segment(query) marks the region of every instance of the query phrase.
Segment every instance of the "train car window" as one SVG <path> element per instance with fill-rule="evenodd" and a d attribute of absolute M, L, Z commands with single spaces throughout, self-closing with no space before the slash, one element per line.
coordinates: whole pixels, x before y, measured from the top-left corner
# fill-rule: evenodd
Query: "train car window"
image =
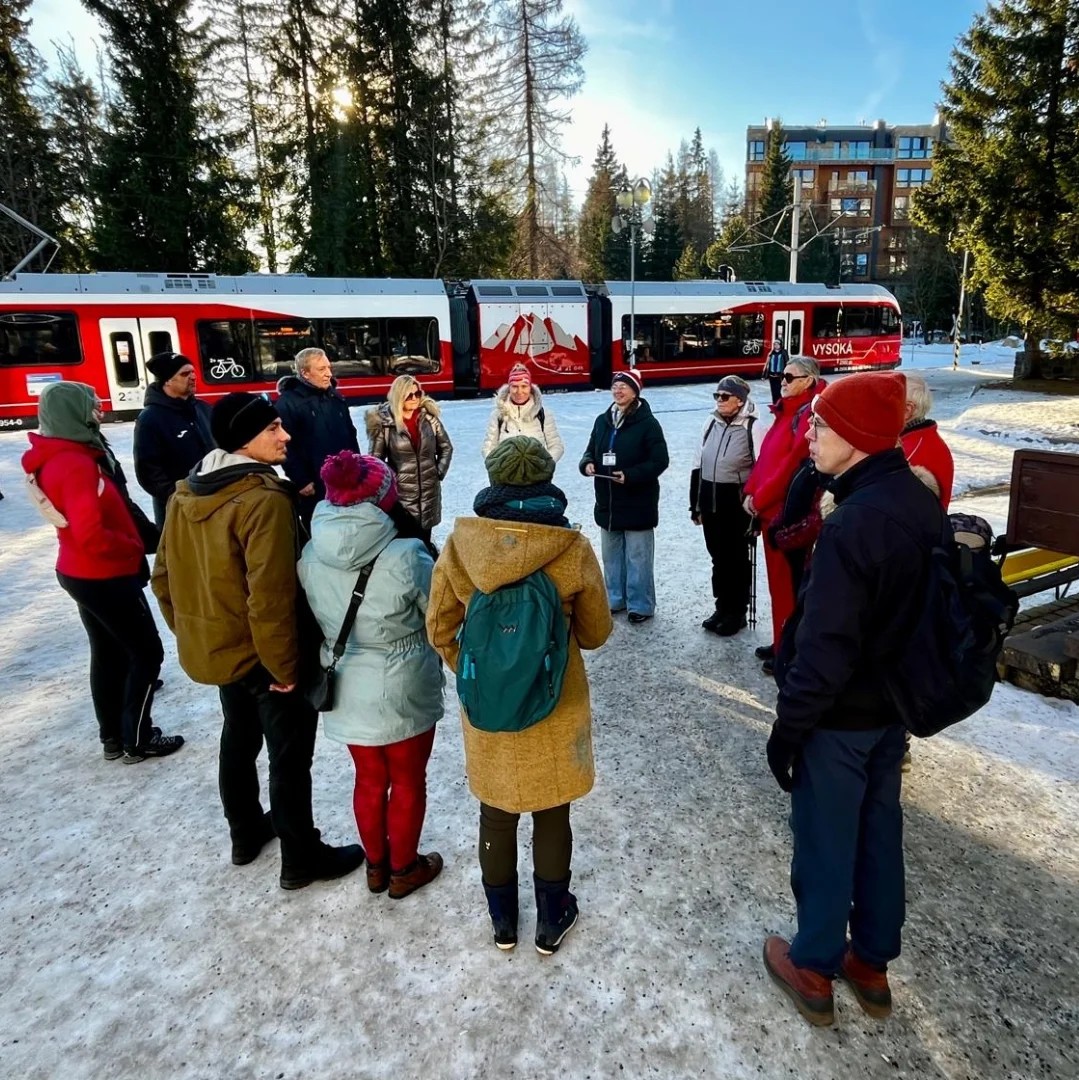
<path fill-rule="evenodd" d="M 115 332 L 109 334 L 110 350 L 110 358 L 117 384 L 121 387 L 137 387 L 140 381 L 138 364 L 136 356 L 134 337 L 130 332 Z"/>
<path fill-rule="evenodd" d="M 425 317 L 383 319 L 386 334 L 383 353 L 386 357 L 389 373 L 395 376 L 406 374 L 416 375 L 438 373 L 441 369 L 441 354 L 437 320 Z"/>
<path fill-rule="evenodd" d="M 889 334 L 898 335 L 900 331 L 900 321 L 898 312 L 894 309 L 884 305 L 880 310 L 881 317 L 880 330 L 881 334 Z"/>
<path fill-rule="evenodd" d="M 815 306 L 812 313 L 812 334 L 814 339 L 820 340 L 833 339 L 840 336 L 841 328 L 840 322 L 842 309 L 836 306 Z"/>
<path fill-rule="evenodd" d="M 314 327 L 309 320 L 256 320 L 254 324 L 256 376 L 264 381 L 275 382 L 286 375 L 293 374 L 296 354 L 302 350 L 317 345 Z"/>
<path fill-rule="evenodd" d="M 694 360 L 706 361 L 715 359 L 762 355 L 764 345 L 764 312 L 754 312 L 735 315 L 725 312 L 714 312 L 674 316 L 640 315 L 635 320 L 636 347 L 635 352 L 638 362 L 658 361 L 662 362 Z M 630 335 L 629 316 L 622 316 L 622 340 L 628 340 Z"/>
<path fill-rule="evenodd" d="M 169 331 L 152 331 L 148 334 L 149 354 L 151 357 L 162 352 L 170 352 L 174 351 L 172 336 Z"/>
<path fill-rule="evenodd" d="M 204 320 L 196 322 L 196 328 L 203 381 L 211 384 L 249 382 L 255 378 L 250 324 L 244 320 Z"/>
<path fill-rule="evenodd" d="M 873 305 L 846 305 L 843 310 L 842 334 L 847 337 L 855 337 L 874 336 L 879 333 L 880 317 L 881 308 Z"/>
<path fill-rule="evenodd" d="M 79 364 L 83 360 L 76 315 L 70 312 L 0 312 L 0 366 L 29 365 L 53 366 L 63 364 Z"/>
<path fill-rule="evenodd" d="M 384 375 L 388 369 L 386 359 L 383 353 L 380 319 L 329 319 L 318 322 L 320 344 L 333 364 L 334 375 L 338 377 L 356 377 Z"/>

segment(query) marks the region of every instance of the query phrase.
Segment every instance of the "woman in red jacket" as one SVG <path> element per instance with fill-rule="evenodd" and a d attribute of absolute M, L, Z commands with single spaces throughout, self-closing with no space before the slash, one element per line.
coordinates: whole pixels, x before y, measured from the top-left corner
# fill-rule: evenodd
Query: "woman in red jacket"
<path fill-rule="evenodd" d="M 155 685 L 163 657 L 162 643 L 142 589 L 148 577 L 145 548 L 134 520 L 123 474 L 100 430 L 100 405 L 92 386 L 65 380 L 48 385 L 41 393 L 38 412 L 39 430 L 28 434 L 31 446 L 21 461 L 25 472 L 36 479 L 38 504 L 48 520 L 58 528 L 59 552 L 56 568 L 59 583 L 76 603 L 90 643 L 90 687 L 105 759 L 133 763 L 173 753 L 184 744 L 181 736 L 165 736 L 152 725 L 150 716 Z"/>
<path fill-rule="evenodd" d="M 744 487 L 746 510 L 760 520 L 771 602 L 773 634 L 772 644 L 758 649 L 757 654 L 764 662 L 764 670 L 769 674 L 783 625 L 795 608 L 795 593 L 791 566 L 785 553 L 775 547 L 769 534 L 769 527 L 778 522 L 793 477 L 808 456 L 808 443 L 806 439 L 812 398 L 824 388 L 817 363 L 808 357 L 799 356 L 790 359 L 784 368 L 780 400 L 770 407 L 775 420 L 762 441 L 757 460 Z"/>

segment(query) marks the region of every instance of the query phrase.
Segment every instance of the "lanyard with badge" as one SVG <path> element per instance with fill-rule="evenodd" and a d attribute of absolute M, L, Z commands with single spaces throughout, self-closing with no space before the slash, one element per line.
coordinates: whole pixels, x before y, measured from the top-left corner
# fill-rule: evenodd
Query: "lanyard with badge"
<path fill-rule="evenodd" d="M 606 468 L 613 468 L 616 464 L 616 455 L 614 452 L 614 442 L 618 432 L 618 428 L 612 428 L 608 450 L 602 454 L 602 465 Z"/>

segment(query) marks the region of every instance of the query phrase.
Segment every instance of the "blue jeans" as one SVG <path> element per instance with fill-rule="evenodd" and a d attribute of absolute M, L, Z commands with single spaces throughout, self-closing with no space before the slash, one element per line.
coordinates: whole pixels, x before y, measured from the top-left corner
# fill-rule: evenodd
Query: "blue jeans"
<path fill-rule="evenodd" d="M 650 616 L 654 615 L 656 603 L 653 571 L 654 555 L 654 530 L 601 530 L 601 551 L 604 574 L 610 609 L 621 610 L 627 607 L 632 612 Z"/>
<path fill-rule="evenodd" d="M 815 730 L 795 768 L 791 815 L 795 840 L 790 880 L 797 905 L 798 931 L 789 949 L 793 963 L 831 978 L 839 969 L 845 949 L 848 921 L 852 948 L 863 962 L 882 969 L 899 955 L 905 911 L 904 870 L 902 845 L 901 768 L 906 736 L 901 724 L 869 731 Z"/>

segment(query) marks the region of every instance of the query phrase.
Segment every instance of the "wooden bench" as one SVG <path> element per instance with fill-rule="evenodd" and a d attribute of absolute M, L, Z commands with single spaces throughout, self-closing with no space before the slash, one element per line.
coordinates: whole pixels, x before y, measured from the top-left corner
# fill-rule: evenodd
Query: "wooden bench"
<path fill-rule="evenodd" d="M 1036 548 L 1029 548 L 1010 552 L 1002 561 L 1001 570 L 1004 583 L 1011 587 L 1021 598 L 1054 588 L 1058 599 L 1065 595 L 1070 584 L 1079 579 L 1079 556 Z"/>

